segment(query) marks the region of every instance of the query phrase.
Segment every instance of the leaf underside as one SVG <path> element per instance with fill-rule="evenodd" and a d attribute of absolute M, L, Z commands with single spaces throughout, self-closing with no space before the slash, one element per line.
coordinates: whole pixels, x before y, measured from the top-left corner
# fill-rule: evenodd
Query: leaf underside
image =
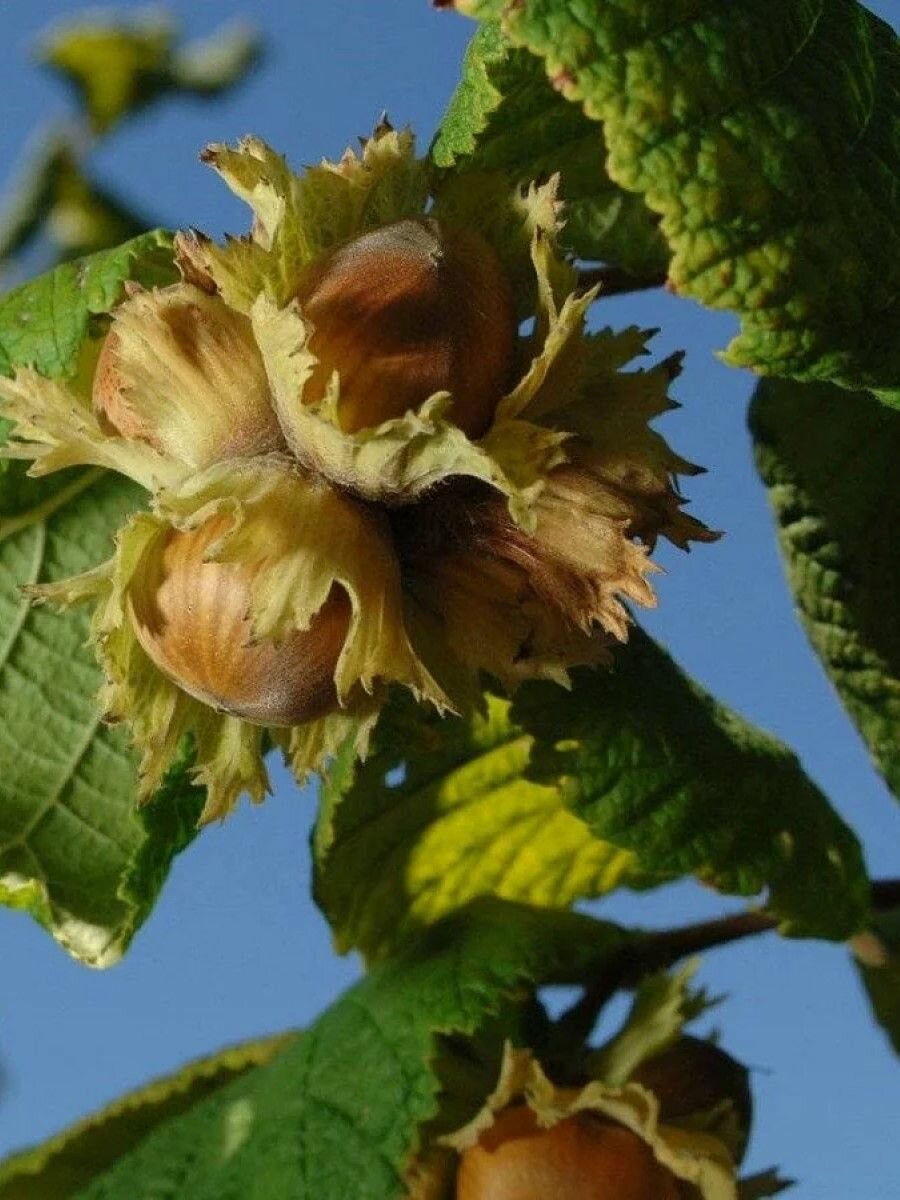
<path fill-rule="evenodd" d="M 203 800 L 198 789 L 189 785 L 184 767 L 175 768 L 153 806 L 136 811 L 136 765 L 124 731 L 101 724 L 95 696 L 102 679 L 87 640 L 89 613 L 76 609 L 61 613 L 31 606 L 21 595 L 22 585 L 59 579 L 96 566 L 111 553 L 113 535 L 127 515 L 143 502 L 143 492 L 121 478 L 90 471 L 69 471 L 44 479 L 30 479 L 19 462 L 3 462 L 0 472 L 0 874 L 0 901 L 35 916 L 71 954 L 96 967 L 115 963 L 152 907 L 173 856 L 191 839 Z M 165 283 L 173 275 L 168 237 L 156 231 L 112 251 L 67 264 L 0 300 L 0 364 L 5 373 L 29 365 L 49 376 L 72 375 L 92 322 L 121 298 L 125 279 Z"/>
<path fill-rule="evenodd" d="M 670 257 L 656 219 L 639 196 L 626 191 L 610 180 L 605 167 L 606 149 L 601 128 L 552 88 L 539 61 L 527 51 L 513 48 L 493 22 L 481 27 L 470 44 L 464 60 L 463 75 L 431 147 L 431 157 L 439 168 L 452 168 L 454 173 L 500 170 L 522 184 L 561 172 L 561 197 L 565 202 L 565 220 L 560 243 L 577 257 L 612 262 L 636 273 L 664 271 Z"/>
<path fill-rule="evenodd" d="M 727 362 L 761 372 L 875 390 L 885 402 L 900 405 L 900 344 L 894 335 L 900 316 L 900 224 L 896 219 L 900 153 L 900 45 L 891 28 L 853 0 L 756 0 L 711 4 L 704 0 L 629 0 L 591 5 L 575 0 L 457 0 L 456 8 L 486 20 L 500 19 L 509 40 L 539 56 L 553 85 L 604 127 L 609 176 L 624 189 L 639 194 L 657 215 L 672 254 L 668 280 L 675 291 L 710 306 L 739 314 L 742 329 L 723 355 Z"/>
<path fill-rule="evenodd" d="M 893 476 L 900 453 L 900 421 L 867 394 L 852 395 L 826 385 L 803 385 L 785 381 L 762 381 L 755 394 L 750 419 L 759 471 L 769 491 L 790 589 L 811 642 L 892 791 L 900 799 L 900 579 L 900 493 Z"/>

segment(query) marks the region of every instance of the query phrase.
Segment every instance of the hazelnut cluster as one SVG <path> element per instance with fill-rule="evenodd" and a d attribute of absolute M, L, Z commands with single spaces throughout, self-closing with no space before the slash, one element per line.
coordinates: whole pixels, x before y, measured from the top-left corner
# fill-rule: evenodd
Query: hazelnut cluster
<path fill-rule="evenodd" d="M 741 1086 L 746 1089 L 746 1071 L 715 1046 L 697 1064 L 697 1039 L 683 1038 L 653 1063 L 653 1079 L 663 1087 L 657 1094 L 639 1072 L 617 1087 L 595 1079 L 573 1088 L 554 1085 L 531 1051 L 506 1045 L 497 1085 L 468 1125 L 442 1136 L 413 1167 L 406 1182 L 411 1200 L 581 1200 L 738 1200 L 737 1170 L 746 1142 L 746 1128 L 737 1141 L 731 1124 L 723 1123 L 721 1115 L 737 1113 L 729 1088 L 733 1071 L 743 1072 Z"/>
<path fill-rule="evenodd" d="M 479 672 L 488 672 L 510 689 L 526 678 L 566 679 L 569 667 L 605 661 L 611 642 L 627 635 L 625 600 L 653 604 L 648 551 L 660 535 L 680 546 L 715 536 L 683 512 L 675 476 L 695 472 L 648 425 L 666 409 L 676 358 L 645 371 L 622 369 L 645 350 L 645 333 L 587 333 L 584 319 L 595 292 L 577 293 L 574 273 L 555 251 L 560 214 L 555 181 L 523 190 L 490 176 L 444 181 L 435 193 L 428 164 L 415 157 L 412 137 L 384 125 L 355 153 L 296 174 L 259 139 L 208 148 L 203 157 L 254 210 L 251 234 L 219 245 L 194 231 L 175 238 L 180 282 L 148 291 L 131 285 L 101 338 L 87 342 L 75 377 L 49 380 L 26 368 L 0 383 L 0 412 L 13 423 L 12 453 L 33 459 L 33 474 L 88 463 L 121 472 L 147 488 L 149 505 L 123 525 L 110 561 L 77 579 L 33 589 L 38 599 L 94 602 L 93 635 L 107 681 L 100 700 L 109 719 L 127 721 L 142 756 L 142 795 L 151 796 L 186 735 L 193 737 L 197 776 L 209 788 L 205 819 L 224 815 L 245 790 L 258 801 L 268 788 L 262 753 L 268 740 L 282 747 L 299 778 L 351 736 L 361 751 L 389 686 L 398 683 L 444 711 L 477 704 Z"/>

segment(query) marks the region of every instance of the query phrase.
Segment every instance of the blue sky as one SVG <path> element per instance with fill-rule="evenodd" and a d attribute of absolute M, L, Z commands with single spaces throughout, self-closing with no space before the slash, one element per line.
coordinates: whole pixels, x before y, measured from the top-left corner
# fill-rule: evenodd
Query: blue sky
<path fill-rule="evenodd" d="M 307 838 L 315 800 L 277 769 L 275 795 L 259 810 L 245 806 L 222 827 L 209 828 L 177 862 L 161 900 L 123 964 L 96 974 L 70 961 L 38 927 L 19 914 L 0 912 L 0 1053 L 9 1077 L 0 1102 L 0 1153 L 43 1137 L 122 1092 L 224 1043 L 308 1021 L 357 975 L 356 961 L 334 956 L 325 924 L 310 900 Z M 735 327 L 731 318 L 657 293 L 602 302 L 597 318 L 605 324 L 661 327 L 655 352 L 687 348 L 686 368 L 674 391 L 684 407 L 662 423 L 679 451 L 710 469 L 688 485 L 693 511 L 728 535 L 686 557 L 664 552 L 659 608 L 645 624 L 716 695 L 796 748 L 810 773 L 862 836 L 872 874 L 900 874 L 900 814 L 870 764 L 792 614 L 762 488 L 756 477 L 744 420 L 753 379 L 714 360 Z M 330 0 L 329 4 L 181 0 L 171 5 L 191 35 L 204 35 L 232 14 L 250 18 L 266 33 L 272 49 L 265 68 L 231 98 L 215 104 L 164 104 L 123 127 L 102 147 L 95 164 L 106 180 L 168 226 L 195 225 L 216 234 L 245 228 L 242 208 L 196 157 L 203 144 L 258 132 L 297 164 L 336 154 L 386 109 L 396 123 L 411 123 L 426 145 L 454 84 L 471 24 L 431 10 L 425 0 Z M 714 1016 L 726 1046 L 753 1067 L 758 1116 L 749 1164 L 754 1170 L 777 1162 L 801 1181 L 797 1200 L 881 1200 L 900 1195 L 900 1163 L 895 1149 L 900 1075 L 841 948 L 769 937 L 708 955 L 700 976 L 713 992 L 730 994 Z M 51 21 L 82 6 L 58 0 L 8 0 L 0 8 L 0 69 L 4 83 L 0 178 L 7 177 L 39 121 L 70 112 L 66 91 L 29 62 L 36 34 Z M 650 896 L 616 895 L 600 906 L 605 915 L 631 923 L 668 924 L 726 911 L 735 904 L 687 883 Z M 873 5 L 884 17 L 898 16 L 895 1 Z"/>

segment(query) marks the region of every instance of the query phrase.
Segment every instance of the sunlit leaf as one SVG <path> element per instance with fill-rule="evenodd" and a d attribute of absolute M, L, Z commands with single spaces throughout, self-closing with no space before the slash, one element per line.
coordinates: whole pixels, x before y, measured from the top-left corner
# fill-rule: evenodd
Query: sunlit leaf
<path fill-rule="evenodd" d="M 488 694 L 486 715 L 465 719 L 432 717 L 398 695 L 377 730 L 374 755 L 355 766 L 349 744 L 330 771 L 315 839 L 316 893 L 342 948 L 356 947 L 372 958 L 388 952 L 413 931 L 481 895 L 496 895 L 557 908 L 624 884 L 645 886 L 692 874 L 723 891 L 748 896 L 762 895 L 787 932 L 842 939 L 862 926 L 868 906 L 867 882 L 858 843 L 786 747 L 718 703 L 685 675 L 651 640 L 635 629 L 628 646 L 618 649 L 613 672 L 579 671 L 569 693 L 548 682 L 523 685 L 512 703 Z"/>
<path fill-rule="evenodd" d="M 377 727 L 372 752 L 363 764 L 355 761 L 352 738 L 345 746 L 325 780 L 314 842 L 317 899 L 328 916 L 340 950 L 358 947 L 369 957 L 378 958 L 402 945 L 406 937 L 481 896 L 489 895 L 562 909 L 580 898 L 600 895 L 637 876 L 634 855 L 599 840 L 567 807 L 559 787 L 534 783 L 525 777 L 532 740 L 510 720 L 510 702 L 489 695 L 486 712 L 468 719 L 443 719 L 419 707 L 406 693 L 397 692 Z"/>

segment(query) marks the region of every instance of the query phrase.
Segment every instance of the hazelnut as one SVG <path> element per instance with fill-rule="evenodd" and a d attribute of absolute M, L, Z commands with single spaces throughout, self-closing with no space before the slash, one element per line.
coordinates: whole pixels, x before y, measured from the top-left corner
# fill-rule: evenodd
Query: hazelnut
<path fill-rule="evenodd" d="M 250 617 L 252 566 L 242 563 L 209 561 L 204 557 L 210 545 L 227 531 L 227 517 L 214 517 L 193 531 L 169 530 L 149 554 L 129 591 L 129 605 L 136 636 L 153 663 L 179 687 L 205 704 L 260 725 L 291 726 L 322 717 L 338 705 L 333 675 L 349 628 L 352 607 L 344 589 L 335 585 L 308 629 L 294 632 L 279 642 L 253 639 Z"/>
<path fill-rule="evenodd" d="M 108 434 L 146 443 L 199 469 L 227 458 L 278 451 L 285 445 L 271 401 L 266 371 L 248 318 L 186 283 L 152 291 L 135 291 L 117 310 L 96 362 L 92 387 L 92 405 L 102 429 Z"/>
<path fill-rule="evenodd" d="M 659 1200 L 679 1200 L 679 1188 L 674 1175 L 657 1162 L 650 1147 L 640 1137 L 628 1129 L 584 1112 L 568 1117 L 549 1128 L 541 1128 L 532 1109 L 518 1104 L 499 1113 L 492 1127 L 483 1134 L 476 1145 L 462 1153 L 457 1176 L 456 1200 Z"/>
<path fill-rule="evenodd" d="M 454 396 L 449 418 L 474 439 L 485 433 L 512 374 L 517 327 L 512 289 L 497 254 L 479 235 L 426 218 L 402 221 L 360 236 L 340 247 L 310 269 L 297 292 L 303 314 L 314 328 L 309 347 L 319 361 L 302 397 L 309 405 L 321 400 L 334 370 L 340 375 L 340 423 L 346 433 L 372 427 L 416 409 L 433 393 L 446 390 Z"/>
<path fill-rule="evenodd" d="M 745 1153 L 752 1121 L 753 1106 L 748 1069 L 711 1041 L 684 1034 L 670 1047 L 640 1064 L 629 1081 L 639 1083 L 654 1093 L 659 1103 L 661 1121 L 676 1123 L 700 1113 L 710 1113 L 725 1102 L 730 1102 L 737 1118 L 737 1126 L 730 1131 L 729 1146 L 739 1162 Z"/>

